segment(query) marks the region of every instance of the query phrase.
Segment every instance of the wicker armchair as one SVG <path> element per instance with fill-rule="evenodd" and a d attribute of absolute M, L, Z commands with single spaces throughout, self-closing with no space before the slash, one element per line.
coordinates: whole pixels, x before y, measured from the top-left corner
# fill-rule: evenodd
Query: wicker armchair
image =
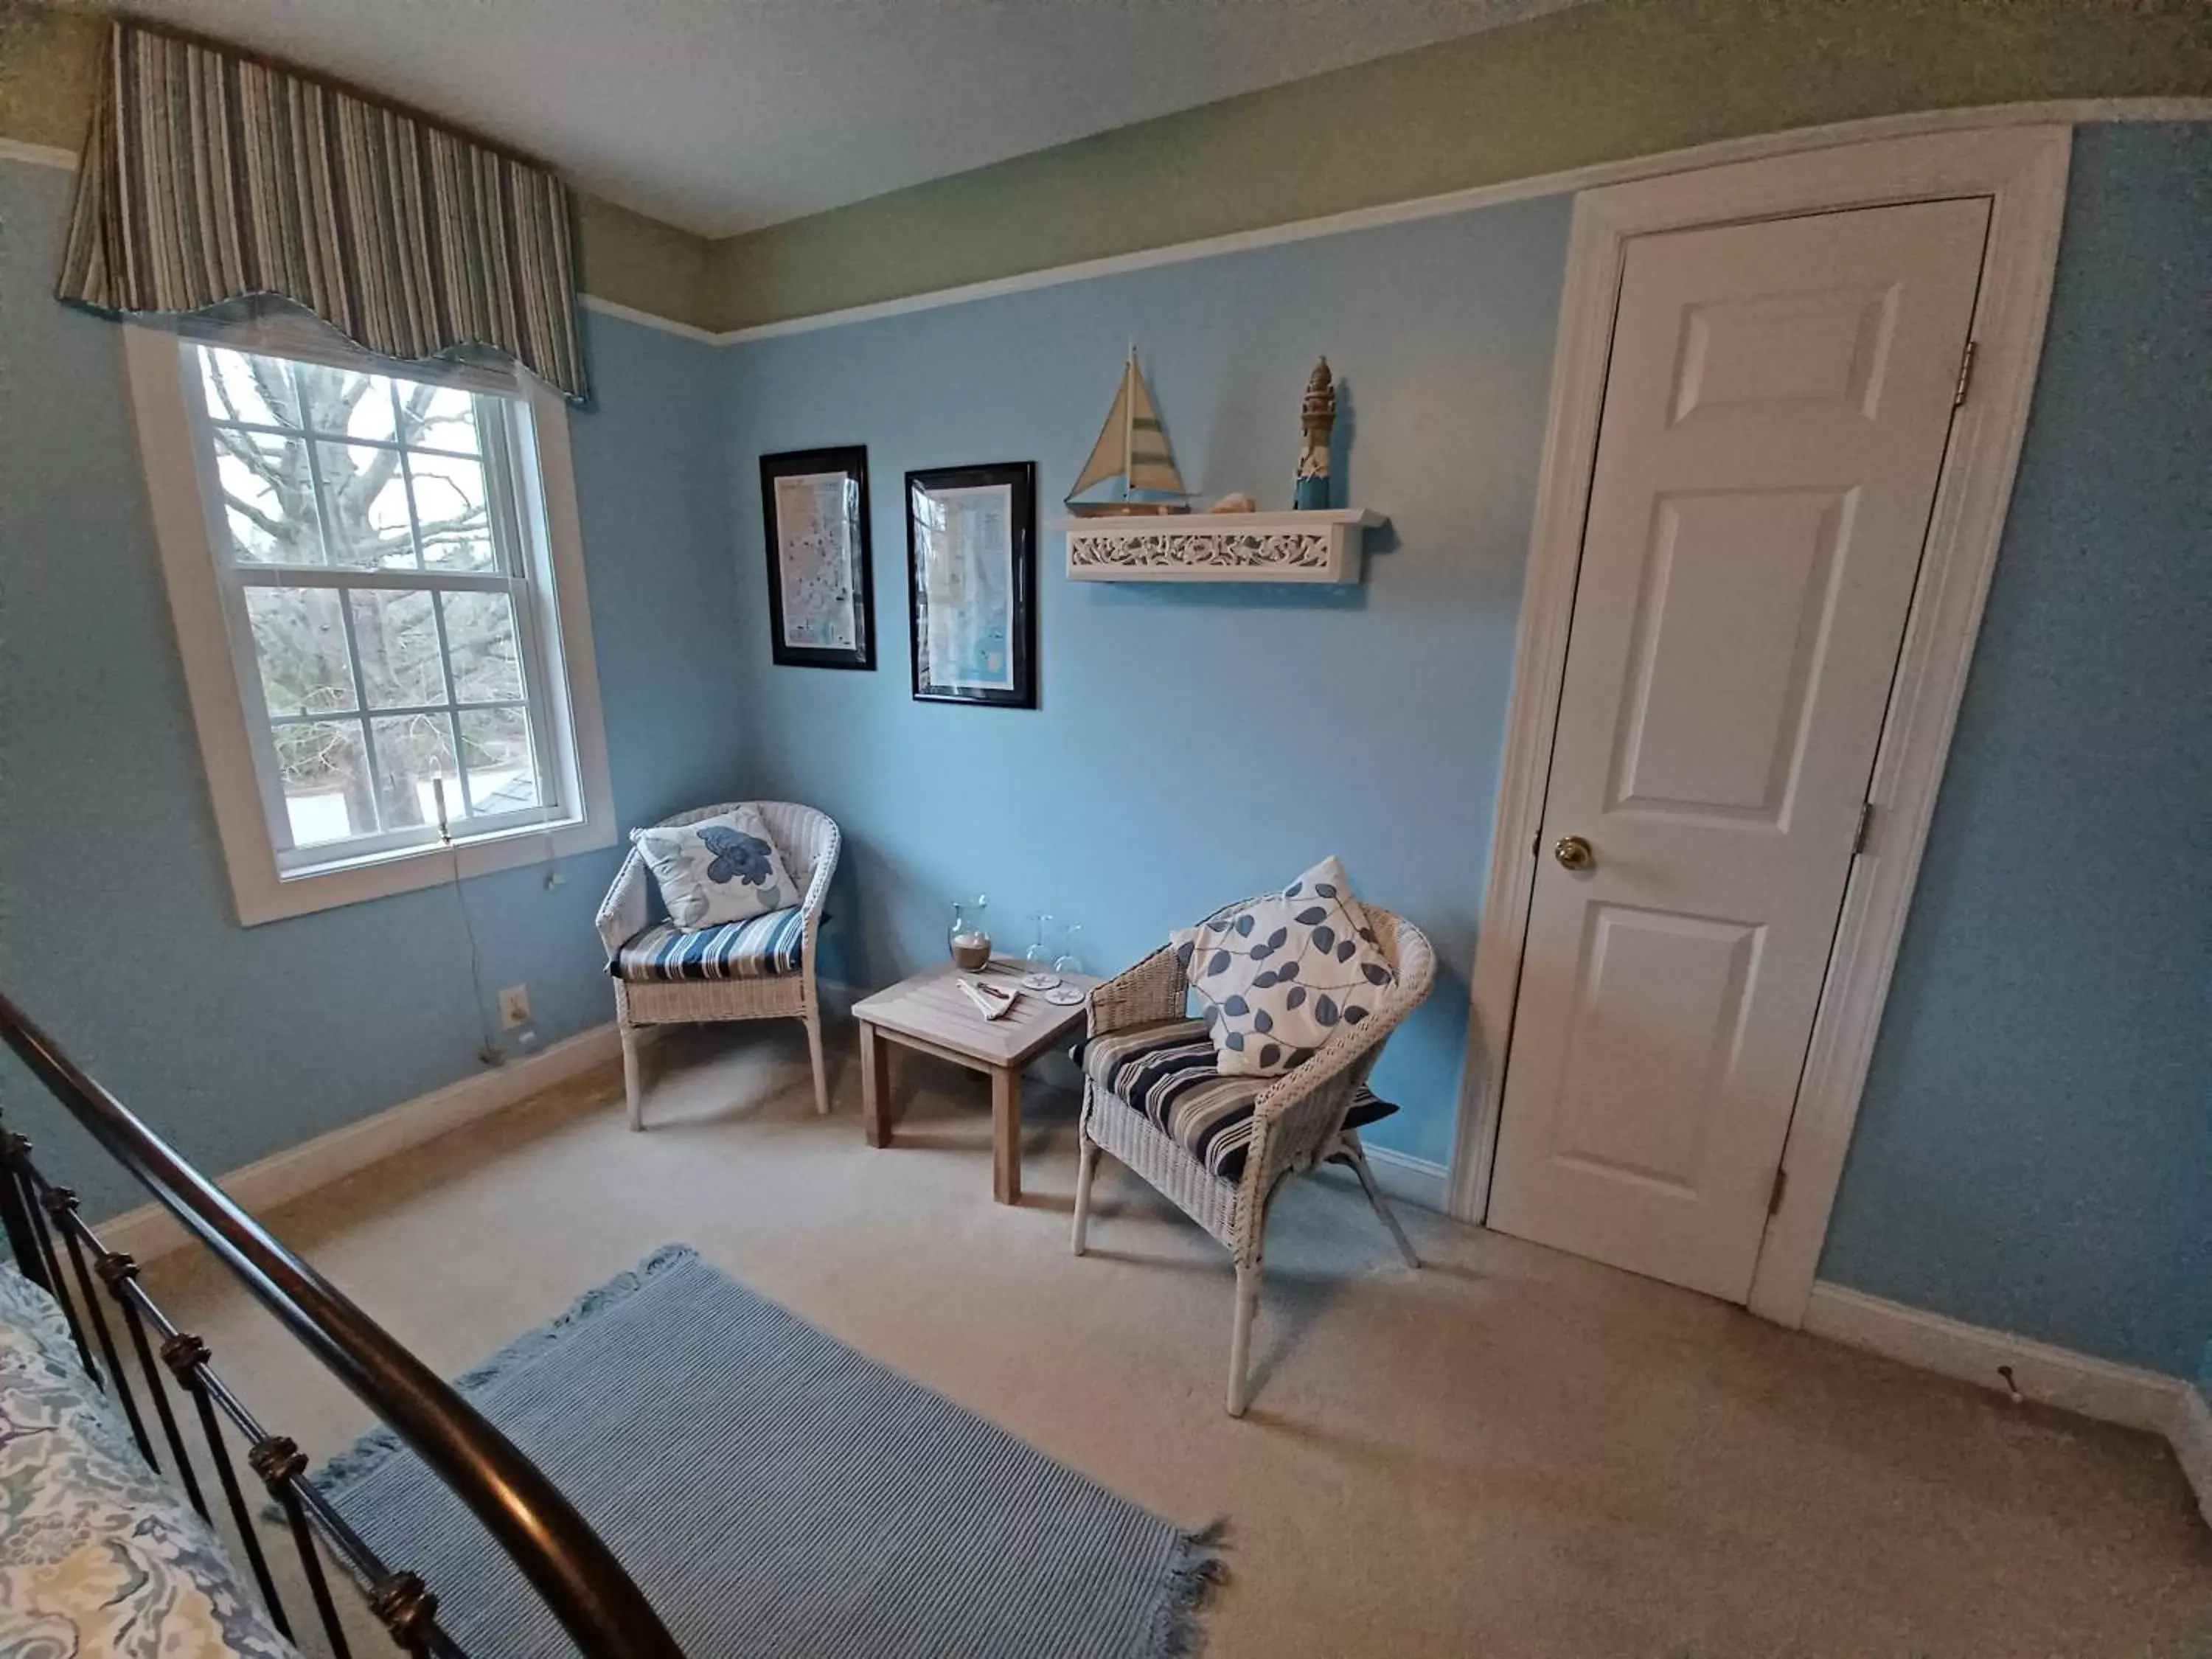
<path fill-rule="evenodd" d="M 803 942 L 794 970 L 703 979 L 647 978 L 623 969 L 620 954 L 650 925 L 650 876 L 641 854 L 633 847 L 597 914 L 596 927 L 608 954 L 623 1058 L 625 1090 L 631 1128 L 643 1128 L 637 1028 L 651 1025 L 791 1018 L 805 1024 L 811 1052 L 817 1114 L 828 1114 L 830 1101 L 817 985 L 818 927 L 841 848 L 841 832 L 833 820 L 816 809 L 789 802 L 754 802 L 802 897 Z M 679 826 L 729 812 L 743 803 L 724 803 L 664 819 L 664 826 Z"/>
<path fill-rule="evenodd" d="M 1237 1273 L 1227 1395 L 1228 1414 L 1243 1415 L 1250 1332 L 1261 1291 L 1264 1232 L 1268 1206 L 1283 1178 L 1332 1160 L 1349 1164 L 1409 1267 L 1419 1267 L 1419 1260 L 1375 1182 L 1355 1130 L 1346 1122 L 1387 1036 L 1427 994 L 1435 970 L 1432 948 L 1421 931 L 1389 910 L 1364 907 L 1396 979 L 1367 1020 L 1338 1030 L 1310 1060 L 1265 1085 L 1254 1105 L 1252 1134 L 1238 1178 L 1224 1180 L 1146 1115 L 1086 1075 L 1079 1134 L 1080 1163 L 1073 1231 L 1073 1254 L 1085 1251 L 1091 1184 L 1100 1150 L 1115 1154 L 1231 1251 Z M 1171 949 L 1164 948 L 1092 992 L 1088 1012 L 1088 1037 L 1185 1018 L 1188 981 Z"/>

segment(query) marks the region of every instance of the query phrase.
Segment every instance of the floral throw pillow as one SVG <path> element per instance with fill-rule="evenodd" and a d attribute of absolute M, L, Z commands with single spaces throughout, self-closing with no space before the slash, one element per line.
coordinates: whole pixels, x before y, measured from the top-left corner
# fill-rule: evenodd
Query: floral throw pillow
<path fill-rule="evenodd" d="M 1301 1064 L 1338 1030 L 1364 1022 L 1395 977 L 1338 860 L 1332 855 L 1283 890 L 1228 915 L 1170 934 L 1170 942 L 1207 1023 L 1223 1074 L 1275 1075 Z"/>
<path fill-rule="evenodd" d="M 682 826 L 661 826 L 634 831 L 631 839 L 653 874 L 672 924 L 686 932 L 744 920 L 799 904 L 800 896 L 756 805 L 744 805 L 729 812 Z"/>

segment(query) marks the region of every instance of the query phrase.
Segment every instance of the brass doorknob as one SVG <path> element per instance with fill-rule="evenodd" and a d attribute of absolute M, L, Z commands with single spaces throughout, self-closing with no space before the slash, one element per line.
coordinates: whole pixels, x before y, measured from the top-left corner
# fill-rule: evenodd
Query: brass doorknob
<path fill-rule="evenodd" d="M 1562 837 L 1555 843 L 1554 854 L 1557 862 L 1564 868 L 1572 872 L 1590 870 L 1595 865 L 1594 853 L 1590 843 L 1582 836 L 1570 835 Z"/>

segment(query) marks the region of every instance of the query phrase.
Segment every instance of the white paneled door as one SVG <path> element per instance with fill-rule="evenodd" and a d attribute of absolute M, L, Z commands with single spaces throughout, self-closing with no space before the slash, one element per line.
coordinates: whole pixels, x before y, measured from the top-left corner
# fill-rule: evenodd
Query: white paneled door
<path fill-rule="evenodd" d="M 1497 1228 L 1741 1303 L 1748 1293 L 1846 884 L 1961 374 L 1989 222 L 1989 200 L 1974 197 L 1640 236 L 1627 244 L 1507 1070 L 1489 1220 Z"/>

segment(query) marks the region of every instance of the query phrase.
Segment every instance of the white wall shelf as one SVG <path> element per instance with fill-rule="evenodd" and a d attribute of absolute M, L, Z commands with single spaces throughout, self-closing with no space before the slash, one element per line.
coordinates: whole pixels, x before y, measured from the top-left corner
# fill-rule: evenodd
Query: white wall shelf
<path fill-rule="evenodd" d="M 1272 513 L 1176 514 L 1059 519 L 1049 526 L 1067 534 L 1067 575 L 1076 580 L 1352 583 L 1361 580 L 1363 532 L 1387 522 L 1384 515 L 1368 509 L 1345 508 Z"/>

